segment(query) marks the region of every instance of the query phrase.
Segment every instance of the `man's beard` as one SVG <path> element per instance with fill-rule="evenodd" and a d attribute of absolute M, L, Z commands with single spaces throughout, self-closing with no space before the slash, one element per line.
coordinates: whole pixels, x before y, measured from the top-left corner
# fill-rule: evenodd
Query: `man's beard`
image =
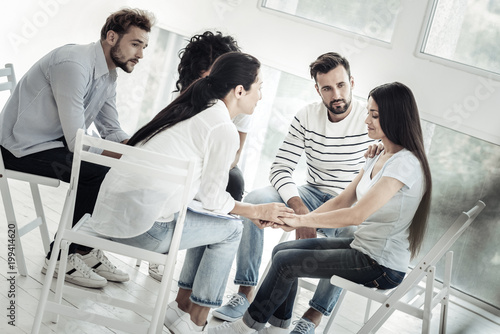
<path fill-rule="evenodd" d="M 127 66 L 128 62 L 133 59 L 131 59 L 124 61 L 121 60 L 122 56 L 123 58 L 119 45 L 120 40 L 118 40 L 118 42 L 111 48 L 110 53 L 111 59 L 116 66 L 120 68 L 127 73 L 131 73 L 135 67 L 131 66 Z"/>
<path fill-rule="evenodd" d="M 352 100 L 352 98 L 348 100 L 348 101 L 344 99 L 340 99 L 332 101 L 328 104 L 327 104 L 324 102 L 325 107 L 331 112 L 338 115 L 345 113 L 349 108 L 351 104 Z M 334 106 L 333 104 L 337 102 L 343 102 L 344 104 L 345 105 Z"/>

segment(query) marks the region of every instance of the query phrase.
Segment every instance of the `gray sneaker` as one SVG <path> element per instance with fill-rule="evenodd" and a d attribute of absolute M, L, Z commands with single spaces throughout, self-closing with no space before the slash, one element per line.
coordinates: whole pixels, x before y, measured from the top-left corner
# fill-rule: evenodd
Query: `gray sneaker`
<path fill-rule="evenodd" d="M 129 280 L 129 275 L 125 272 L 119 269 L 113 264 L 111 262 L 101 250 L 97 249 L 93 249 L 92 251 L 85 255 L 81 256 L 82 260 L 99 275 L 103 277 L 109 281 L 120 282 L 125 282 Z"/>
<path fill-rule="evenodd" d="M 238 293 L 233 295 L 232 296 L 228 303 L 217 309 L 212 312 L 212 315 L 216 318 L 231 322 L 233 322 L 243 317 L 244 313 L 248 308 L 250 304 L 246 297 L 243 293 Z"/>
<path fill-rule="evenodd" d="M 302 318 L 296 322 L 294 322 L 295 326 L 293 330 L 289 333 L 292 334 L 314 334 L 315 332 L 315 324 L 305 318 Z"/>
<path fill-rule="evenodd" d="M 160 282 L 162 281 L 164 265 L 160 264 L 149 263 L 149 265 L 148 272 L 151 277 Z"/>
<path fill-rule="evenodd" d="M 107 280 L 103 277 L 99 275 L 84 262 L 80 254 L 69 254 L 65 278 L 65 281 L 81 286 L 91 288 L 99 288 L 103 287 L 107 284 Z M 49 260 L 45 258 L 45 262 L 41 272 L 45 275 L 48 268 Z M 58 274 L 59 264 L 58 260 L 53 277 L 57 278 Z"/>

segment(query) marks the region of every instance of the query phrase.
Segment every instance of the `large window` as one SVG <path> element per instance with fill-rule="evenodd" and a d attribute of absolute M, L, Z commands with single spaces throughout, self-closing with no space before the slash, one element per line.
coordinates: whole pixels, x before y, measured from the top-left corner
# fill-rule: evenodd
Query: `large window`
<path fill-rule="evenodd" d="M 261 9 L 271 10 L 276 13 L 281 13 L 320 24 L 332 27 L 342 31 L 353 33 L 364 36 L 387 43 L 391 42 L 397 16 L 401 6 L 400 1 L 373 0 L 353 0 L 349 1 L 341 0 L 262 0 Z"/>
<path fill-rule="evenodd" d="M 469 70 L 478 69 L 500 75 L 500 34 L 500 1 L 496 0 L 434 0 L 433 5 L 429 13 L 428 23 L 421 50 L 424 55 L 429 55 L 445 61 L 449 64 L 461 64 L 468 65 Z M 464 65 L 461 69 L 467 69 Z"/>

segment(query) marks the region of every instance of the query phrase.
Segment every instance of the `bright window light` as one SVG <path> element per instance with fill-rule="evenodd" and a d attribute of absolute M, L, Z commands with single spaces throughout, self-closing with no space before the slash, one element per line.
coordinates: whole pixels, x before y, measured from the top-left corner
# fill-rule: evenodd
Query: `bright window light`
<path fill-rule="evenodd" d="M 373 0 L 352 0 L 348 1 L 342 0 L 263 0 L 260 8 L 271 10 L 275 12 L 287 14 L 292 16 L 332 27 L 388 43 L 390 43 L 392 38 L 397 16 L 401 7 L 401 1 Z"/>
<path fill-rule="evenodd" d="M 464 64 L 477 69 L 500 74 L 500 32 L 500 1 L 496 0 L 435 0 L 429 18 L 428 27 L 421 52 L 425 54 L 430 55 L 454 62 Z"/>

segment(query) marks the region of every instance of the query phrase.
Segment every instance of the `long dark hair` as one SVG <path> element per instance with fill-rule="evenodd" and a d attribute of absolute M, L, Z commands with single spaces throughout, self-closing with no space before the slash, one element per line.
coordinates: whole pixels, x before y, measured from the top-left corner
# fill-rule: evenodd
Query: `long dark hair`
<path fill-rule="evenodd" d="M 252 84 L 256 81 L 260 67 L 260 63 L 254 56 L 239 52 L 230 52 L 221 56 L 214 62 L 209 76 L 199 79 L 192 84 L 178 97 L 171 103 L 161 111 L 149 122 L 136 132 L 128 142 L 129 145 L 135 145 L 141 142 L 146 142 L 157 134 L 174 125 L 182 121 L 192 117 L 216 103 L 217 100 L 226 97 L 229 92 L 234 88 L 241 84 L 246 91 L 250 90 Z"/>
<path fill-rule="evenodd" d="M 400 145 L 413 153 L 419 160 L 424 173 L 425 183 L 425 192 L 409 228 L 409 236 L 410 250 L 412 258 L 416 256 L 420 249 L 426 229 L 430 208 L 432 184 L 430 168 L 428 162 L 425 152 L 423 141 L 423 137 L 417 104 L 412 91 L 402 83 L 394 82 L 375 87 L 369 94 L 378 105 L 380 122 L 382 130 L 388 139 L 395 144 Z"/>

